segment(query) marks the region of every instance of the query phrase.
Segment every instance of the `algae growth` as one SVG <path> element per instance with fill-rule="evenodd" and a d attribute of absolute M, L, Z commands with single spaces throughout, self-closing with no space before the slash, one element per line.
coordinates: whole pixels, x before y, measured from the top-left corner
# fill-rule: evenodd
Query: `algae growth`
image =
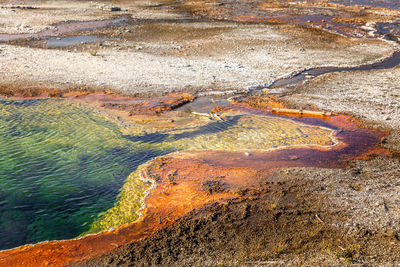
<path fill-rule="evenodd" d="M 292 146 L 311 145 L 325 147 L 331 146 L 336 143 L 335 139 L 332 135 L 332 130 L 326 128 L 306 125 L 287 119 L 270 116 L 248 115 L 227 116 L 223 121 L 216 122 L 201 127 L 197 129 L 187 132 L 174 131 L 168 132 L 168 138 L 166 138 L 173 147 L 183 150 L 225 150 L 229 151 L 250 150 L 267 150 Z"/>
<path fill-rule="evenodd" d="M 64 101 L 52 100 L 32 100 L 16 101 L 0 100 L 0 249 L 5 249 L 24 244 L 48 240 L 73 238 L 87 231 L 98 214 L 111 208 L 127 176 L 139 165 L 162 153 L 154 146 L 131 142 L 122 136 L 117 124 L 91 109 Z"/>
<path fill-rule="evenodd" d="M 153 138 L 146 138 L 152 142 L 157 139 L 160 147 L 171 150 L 225 150 L 230 151 L 253 150 L 267 150 L 285 147 L 310 145 L 324 147 L 328 147 L 337 144 L 337 142 L 333 135 L 333 130 L 326 128 L 301 124 L 292 120 L 269 116 L 247 115 L 226 116 L 223 120 L 215 121 L 210 121 L 207 125 L 191 128 L 177 129 L 158 134 L 148 134 Z M 140 207 L 140 201 L 144 193 L 138 194 L 143 186 L 144 182 L 141 177 L 145 176 L 147 164 L 143 164 L 134 172 L 130 174 L 122 188 L 117 201 L 113 208 L 100 215 L 93 225 L 88 233 L 94 233 L 112 228 L 123 224 L 130 223 L 138 218 L 137 212 Z M 138 136 L 126 136 L 127 139 L 133 140 L 137 140 Z M 151 186 L 147 183 L 146 189 Z"/>
<path fill-rule="evenodd" d="M 5 249 L 28 243 L 33 243 L 46 240 L 67 239 L 90 233 L 95 233 L 137 220 L 144 196 L 151 183 L 140 178 L 140 174 L 150 160 L 174 151 L 191 150 L 262 150 L 299 145 L 334 146 L 336 142 L 331 129 L 306 125 L 287 119 L 270 116 L 243 114 L 226 115 L 218 120 L 202 121 L 198 127 L 193 126 L 142 135 L 123 135 L 118 122 L 90 108 L 61 100 L 26 100 L 22 101 L 0 100 L 0 248 Z M 189 113 L 188 120 L 196 120 Z M 130 128 L 141 127 L 134 123 Z"/>

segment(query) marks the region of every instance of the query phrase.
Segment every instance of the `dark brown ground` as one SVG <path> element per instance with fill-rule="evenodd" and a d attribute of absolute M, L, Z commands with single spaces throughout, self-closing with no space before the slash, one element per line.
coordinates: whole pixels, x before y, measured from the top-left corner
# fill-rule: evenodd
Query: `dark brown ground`
<path fill-rule="evenodd" d="M 351 193 L 354 201 L 366 202 L 365 195 L 374 195 L 375 191 L 382 191 L 388 184 L 399 179 L 399 157 L 390 158 L 378 156 L 367 161 L 355 160 L 350 163 L 351 167 L 345 170 L 292 168 L 274 172 L 263 179 L 258 189 L 245 192 L 243 197 L 214 204 L 193 212 L 181 219 L 171 227 L 159 231 L 153 237 L 121 247 L 106 255 L 72 266 L 202 266 L 307 265 L 335 265 L 358 264 L 367 265 L 386 264 L 390 266 L 400 261 L 400 239 L 399 232 L 395 230 L 400 222 L 392 220 L 398 217 L 400 210 L 394 199 L 387 199 L 380 205 L 371 206 L 371 212 L 386 213 L 379 216 L 386 217 L 388 222 L 381 218 L 368 218 L 375 221 L 370 225 L 365 212 L 355 204 L 350 208 L 338 204 Z M 398 185 L 393 188 L 393 194 L 398 190 Z M 363 220 L 359 222 L 353 216 L 359 217 Z"/>

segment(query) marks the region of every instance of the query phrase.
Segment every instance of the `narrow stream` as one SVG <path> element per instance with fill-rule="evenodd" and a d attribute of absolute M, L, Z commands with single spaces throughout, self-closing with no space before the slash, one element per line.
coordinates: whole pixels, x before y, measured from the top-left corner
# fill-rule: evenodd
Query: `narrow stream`
<path fill-rule="evenodd" d="M 280 87 L 286 87 L 298 85 L 305 81 L 319 76 L 324 74 L 338 72 L 366 71 L 375 70 L 390 69 L 395 67 L 400 64 L 400 51 L 396 51 L 389 57 L 381 61 L 370 64 L 353 67 L 325 67 L 313 68 L 306 70 L 300 72 L 292 76 L 286 78 L 282 78 L 274 81 L 270 86 L 266 87 L 272 89 Z"/>

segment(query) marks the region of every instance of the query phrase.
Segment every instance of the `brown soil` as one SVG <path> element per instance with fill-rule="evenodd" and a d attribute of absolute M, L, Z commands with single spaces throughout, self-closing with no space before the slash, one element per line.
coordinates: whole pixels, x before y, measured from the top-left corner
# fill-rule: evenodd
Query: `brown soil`
<path fill-rule="evenodd" d="M 371 230 L 361 224 L 356 224 L 351 231 L 342 223 L 355 212 L 339 207 L 333 207 L 329 194 L 336 191 L 335 187 L 343 187 L 355 192 L 361 192 L 364 184 L 378 179 L 380 174 L 359 172 L 361 166 L 367 171 L 388 164 L 399 164 L 399 158 L 385 158 L 377 157 L 368 162 L 353 161 L 351 169 L 332 171 L 319 169 L 292 169 L 282 170 L 265 176 L 257 188 L 244 191 L 243 196 L 209 205 L 201 209 L 195 210 L 170 227 L 160 230 L 152 237 L 119 248 L 107 254 L 89 261 L 78 263 L 71 266 L 248 266 L 269 265 L 276 266 L 299 265 L 326 265 L 324 266 L 355 264 L 393 264 L 400 260 L 400 239 L 394 225 L 375 230 Z M 362 185 L 349 189 L 349 182 L 359 180 Z M 386 173 L 386 177 L 394 179 L 397 173 L 393 170 Z M 372 168 L 365 168 L 365 164 L 369 164 Z"/>

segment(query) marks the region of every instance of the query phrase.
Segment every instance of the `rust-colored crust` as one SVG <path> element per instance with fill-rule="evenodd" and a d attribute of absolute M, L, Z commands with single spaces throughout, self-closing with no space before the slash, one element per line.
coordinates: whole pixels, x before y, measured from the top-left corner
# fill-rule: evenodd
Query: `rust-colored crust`
<path fill-rule="evenodd" d="M 83 94 L 73 92 L 62 95 L 64 98 L 76 100 L 87 104 L 91 104 L 108 110 L 116 110 L 120 112 L 126 112 L 128 116 L 137 115 L 157 115 L 176 108 L 194 100 L 194 96 L 186 93 L 176 94 L 171 94 L 167 96 L 148 98 L 138 98 L 114 94 L 107 92 L 98 92 L 87 94 Z"/>
<path fill-rule="evenodd" d="M 13 99 L 34 99 L 57 98 L 69 99 L 108 110 L 115 110 L 128 116 L 137 115 L 159 115 L 164 112 L 169 111 L 194 100 L 194 96 L 188 93 L 172 94 L 164 96 L 149 98 L 141 98 L 130 96 L 124 96 L 114 93 L 111 91 L 93 91 L 89 90 L 75 91 L 63 91 L 56 89 L 47 89 L 33 88 L 29 89 L 25 88 L 17 89 L 11 89 L 8 87 L 0 86 L 0 96 L 9 97 Z"/>
<path fill-rule="evenodd" d="M 320 28 L 337 33 L 353 37 L 371 37 L 360 27 L 369 22 L 382 22 L 389 21 L 396 18 L 400 14 L 398 10 L 386 8 L 358 5 L 348 5 L 336 3 L 330 3 L 325 1 L 245 1 L 220 4 L 216 2 L 201 0 L 187 0 L 183 5 L 177 8 L 203 17 L 209 18 L 242 22 L 286 24 L 298 25 L 308 27 Z"/>
<path fill-rule="evenodd" d="M 108 252 L 119 246 L 145 238 L 150 236 L 160 229 L 166 227 L 192 210 L 218 200 L 241 196 L 244 190 L 257 187 L 261 178 L 267 173 L 277 168 L 294 167 L 326 167 L 333 168 L 344 167 L 346 160 L 365 155 L 384 152 L 378 145 L 379 141 L 387 134 L 365 128 L 349 116 L 339 115 L 320 118 L 310 117 L 290 117 L 291 119 L 308 124 L 329 127 L 337 130 L 337 137 L 342 143 L 332 149 L 323 149 L 303 147 L 268 151 L 228 152 L 222 151 L 190 151 L 172 154 L 154 159 L 142 170 L 143 176 L 155 180 L 155 185 L 145 200 L 146 208 L 142 211 L 143 217 L 137 222 L 95 235 L 89 235 L 79 239 L 58 241 L 43 242 L 35 245 L 27 245 L 0 252 L 0 266 L 62 266 L 66 264 L 91 258 Z M 243 112 L 257 114 L 268 114 L 274 116 L 268 109 L 259 109 L 253 108 L 246 104 L 235 104 L 223 109 L 230 112 Z M 82 99 L 98 99 L 98 95 L 93 96 L 86 96 Z M 73 94 L 66 97 L 75 97 Z"/>

